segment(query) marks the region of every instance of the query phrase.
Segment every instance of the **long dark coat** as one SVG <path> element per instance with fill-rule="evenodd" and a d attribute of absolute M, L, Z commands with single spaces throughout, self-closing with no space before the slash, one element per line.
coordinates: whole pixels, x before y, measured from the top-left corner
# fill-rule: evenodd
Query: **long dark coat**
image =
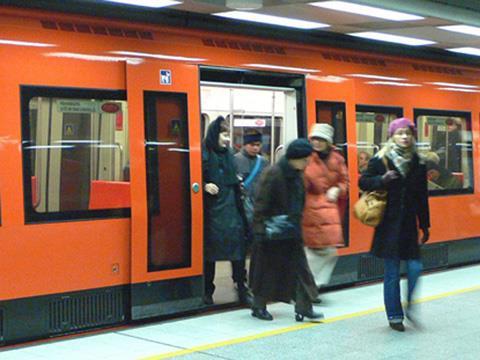
<path fill-rule="evenodd" d="M 304 192 L 302 174 L 290 167 L 286 158 L 282 158 L 278 163 L 265 170 L 261 178 L 255 204 L 253 228 L 255 239 L 252 251 L 250 274 L 250 285 L 255 296 L 261 297 L 266 301 L 278 301 L 289 302 L 295 299 L 296 288 L 297 284 L 304 288 L 309 297 L 313 300 L 318 294 L 313 277 L 308 266 L 303 247 L 303 242 L 301 238 L 275 243 L 267 243 L 262 240 L 265 233 L 264 221 L 269 217 L 276 215 L 287 214 L 300 226 L 304 202 Z"/>
<path fill-rule="evenodd" d="M 205 228 L 204 232 L 205 252 L 205 260 L 211 262 L 224 260 L 228 260 L 232 261 L 245 259 L 247 244 L 245 236 L 245 224 L 243 219 L 241 197 L 239 184 L 229 184 L 224 181 L 224 177 L 220 174 L 214 183 L 219 187 L 219 191 L 217 195 L 211 195 L 204 191 L 204 220 Z M 204 149 L 203 154 L 204 170 L 208 165 L 208 157 L 213 155 Z M 233 157 L 233 153 L 228 155 Z"/>
<path fill-rule="evenodd" d="M 372 255 L 382 258 L 398 258 L 403 260 L 418 259 L 420 255 L 418 240 L 418 227 L 425 229 L 430 228 L 426 167 L 416 153 L 411 160 L 410 170 L 405 179 L 402 175 L 385 186 L 382 180 L 382 176 L 387 170 L 381 158 L 375 156 L 369 161 L 367 170 L 362 175 L 359 181 L 360 188 L 365 191 L 378 190 L 387 190 L 387 204 L 383 221 L 376 227 L 371 250 Z M 389 169 L 394 169 L 398 171 L 391 160 L 387 158 Z"/>

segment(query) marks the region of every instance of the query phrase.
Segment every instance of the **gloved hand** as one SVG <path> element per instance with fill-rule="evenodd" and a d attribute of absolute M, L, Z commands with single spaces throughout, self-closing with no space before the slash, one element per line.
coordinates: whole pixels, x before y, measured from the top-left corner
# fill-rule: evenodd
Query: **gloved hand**
<path fill-rule="evenodd" d="M 421 229 L 423 233 L 423 234 L 420 240 L 420 244 L 422 244 L 426 243 L 429 239 L 429 232 L 428 228 L 423 228 Z"/>
<path fill-rule="evenodd" d="M 389 170 L 382 176 L 382 180 L 384 184 L 387 184 L 396 179 L 399 177 L 399 173 L 395 170 Z"/>
<path fill-rule="evenodd" d="M 329 202 L 336 202 L 338 199 L 340 192 L 340 188 L 334 186 L 334 187 L 329 188 L 326 193 L 326 197 Z"/>
<path fill-rule="evenodd" d="M 219 189 L 217 185 L 213 183 L 208 183 L 204 185 L 204 190 L 211 195 L 217 195 L 219 191 Z"/>

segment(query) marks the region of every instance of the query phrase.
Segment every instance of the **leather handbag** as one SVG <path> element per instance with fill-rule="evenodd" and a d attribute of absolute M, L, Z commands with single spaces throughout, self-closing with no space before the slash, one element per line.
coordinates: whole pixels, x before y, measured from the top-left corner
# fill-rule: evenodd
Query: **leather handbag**
<path fill-rule="evenodd" d="M 359 221 L 365 225 L 373 227 L 377 226 L 382 222 L 387 203 L 387 191 L 383 190 L 376 190 L 374 191 L 364 192 L 361 196 L 359 200 L 355 203 L 353 209 L 354 215 Z M 381 158 L 387 170 L 389 170 L 388 164 L 386 158 Z"/>
<path fill-rule="evenodd" d="M 387 201 L 387 191 L 371 191 L 369 192 L 364 192 L 360 198 L 355 204 L 353 209 L 355 217 L 359 220 L 364 224 L 368 226 L 375 227 L 379 225 L 383 219 Z"/>
<path fill-rule="evenodd" d="M 293 223 L 290 219 L 288 215 L 278 215 L 268 218 L 265 222 L 265 232 L 264 241 L 270 242 L 274 242 L 290 240 L 294 239 L 299 238 L 300 235 L 299 226 Z"/>

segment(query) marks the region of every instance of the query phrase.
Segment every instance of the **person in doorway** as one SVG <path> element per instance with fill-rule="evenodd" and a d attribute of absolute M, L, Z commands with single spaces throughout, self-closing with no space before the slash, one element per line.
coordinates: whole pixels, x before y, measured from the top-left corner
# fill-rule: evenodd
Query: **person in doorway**
<path fill-rule="evenodd" d="M 422 263 L 420 259 L 420 245 L 426 242 L 429 238 L 429 229 L 430 225 L 427 184 L 427 175 L 425 161 L 417 153 L 414 136 L 415 130 L 414 125 L 408 118 L 399 118 L 390 123 L 388 130 L 389 139 L 384 147 L 369 162 L 368 167 L 359 180 L 359 186 L 363 191 L 387 190 L 387 204 L 382 222 L 376 227 L 371 250 L 372 254 L 384 259 L 384 299 L 387 316 L 390 326 L 393 330 L 400 331 L 406 330 L 403 324 L 404 315 L 400 295 L 400 262 L 405 260 L 407 269 L 408 286 L 406 318 L 415 323 L 412 305 L 414 291 L 422 269 Z M 422 231 L 422 237 L 418 237 L 418 226 Z"/>
<path fill-rule="evenodd" d="M 265 170 L 260 181 L 258 192 L 255 203 L 253 224 L 254 238 L 250 269 L 250 282 L 254 296 L 252 315 L 261 320 L 273 320 L 273 316 L 268 311 L 266 306 L 268 301 L 279 301 L 288 303 L 295 300 L 295 319 L 302 322 L 305 317 L 313 321 L 317 321 L 323 318 L 323 314 L 315 312 L 312 306 L 312 302 L 318 295 L 314 280 L 307 263 L 303 246 L 300 229 L 304 203 L 303 171 L 312 152 L 312 147 L 306 139 L 296 139 L 288 146 L 285 156 L 280 159 L 278 163 Z M 281 241 L 268 241 L 266 234 L 266 221 L 277 215 L 288 215 L 289 222 L 297 230 L 295 235 Z"/>
<path fill-rule="evenodd" d="M 367 169 L 369 160 L 370 160 L 371 156 L 368 152 L 364 151 L 360 151 L 359 153 L 358 151 L 358 170 L 359 174 L 360 174 Z"/>
<path fill-rule="evenodd" d="M 241 202 L 240 183 L 236 173 L 233 154 L 229 146 L 229 132 L 225 119 L 220 116 L 209 125 L 202 149 L 202 160 L 205 198 L 204 197 L 205 251 L 205 262 L 204 266 L 205 280 L 205 303 L 209 305 L 213 304 L 213 295 L 215 288 L 214 282 L 216 261 L 227 260 L 231 261 L 232 267 L 232 278 L 236 284 L 240 303 L 250 305 L 252 299 L 246 284 L 246 270 L 245 266 L 246 248 L 245 226 L 242 215 L 243 207 Z"/>
<path fill-rule="evenodd" d="M 253 207 L 255 196 L 257 192 L 258 185 L 261 174 L 268 164 L 268 162 L 260 153 L 262 145 L 262 134 L 255 130 L 246 130 L 243 137 L 243 147 L 241 151 L 234 155 L 235 165 L 238 173 L 242 180 L 242 184 L 244 192 L 244 200 L 243 202 L 248 225 L 250 231 L 252 226 L 253 214 Z M 251 230 L 248 234 L 251 235 Z"/>
<path fill-rule="evenodd" d="M 314 151 L 305 170 L 304 180 L 306 196 L 303 220 L 302 224 L 304 245 L 308 263 L 315 279 L 316 284 L 319 288 L 328 284 L 337 260 L 337 247 L 342 246 L 344 242 L 342 224 L 338 203 L 339 199 L 346 199 L 348 186 L 348 174 L 344 159 L 334 148 L 332 144 L 333 140 L 334 128 L 328 124 L 313 124 L 309 134 L 309 139 Z M 319 303 L 322 301 L 318 298 L 314 302 Z"/>

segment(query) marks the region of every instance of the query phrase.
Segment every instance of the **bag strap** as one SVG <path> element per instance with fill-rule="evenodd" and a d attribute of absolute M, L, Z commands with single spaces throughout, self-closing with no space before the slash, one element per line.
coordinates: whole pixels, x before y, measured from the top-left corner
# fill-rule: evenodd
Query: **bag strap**
<path fill-rule="evenodd" d="M 256 162 L 253 169 L 247 178 L 244 182 L 243 185 L 245 189 L 248 189 L 254 179 L 257 175 L 260 169 L 261 163 L 261 157 L 258 155 L 257 154 Z"/>
<path fill-rule="evenodd" d="M 390 169 L 388 165 L 388 161 L 386 157 L 387 156 L 383 156 L 382 158 L 382 162 L 383 162 L 385 166 L 387 171 L 391 170 Z"/>

